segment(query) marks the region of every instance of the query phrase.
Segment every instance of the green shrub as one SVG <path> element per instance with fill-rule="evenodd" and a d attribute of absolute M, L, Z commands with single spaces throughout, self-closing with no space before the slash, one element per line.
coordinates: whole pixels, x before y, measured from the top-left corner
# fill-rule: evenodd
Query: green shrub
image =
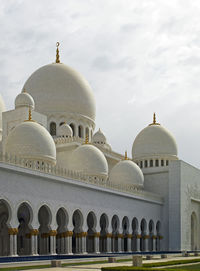
<path fill-rule="evenodd" d="M 165 262 L 157 262 L 155 263 L 143 264 L 143 267 L 157 267 L 162 266 L 177 265 L 181 264 L 196 263 L 200 262 L 200 259 L 190 259 L 186 260 L 173 260 Z"/>

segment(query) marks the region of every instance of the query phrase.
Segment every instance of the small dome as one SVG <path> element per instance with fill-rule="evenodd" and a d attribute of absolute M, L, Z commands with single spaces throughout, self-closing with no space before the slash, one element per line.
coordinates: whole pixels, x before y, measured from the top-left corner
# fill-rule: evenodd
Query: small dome
<path fill-rule="evenodd" d="M 37 161 L 41 161 L 46 162 L 52 164 L 56 164 L 56 149 L 55 144 L 51 136 L 47 130 L 42 126 L 36 122 L 32 121 L 25 121 L 14 128 L 9 134 L 7 138 L 5 148 L 5 152 L 12 155 L 26 159 Z"/>
<path fill-rule="evenodd" d="M 107 142 L 106 138 L 104 134 L 99 127 L 99 130 L 93 135 L 92 142 L 95 143 L 103 144 L 107 143 Z"/>
<path fill-rule="evenodd" d="M 111 146 L 107 143 L 107 140 L 104 134 L 99 127 L 99 130 L 93 135 L 92 139 L 92 143 L 98 147 L 99 146 L 101 146 L 105 148 L 106 149 L 111 150 Z"/>
<path fill-rule="evenodd" d="M 28 107 L 34 110 L 35 106 L 35 103 L 31 95 L 24 90 L 23 89 L 22 93 L 21 93 L 16 97 L 15 102 L 15 108 L 24 107 Z"/>
<path fill-rule="evenodd" d="M 70 126 L 65 123 L 63 124 L 62 125 L 58 127 L 58 129 L 57 133 L 58 137 L 71 137 L 73 136 L 73 132 Z"/>
<path fill-rule="evenodd" d="M 137 159 L 158 157 L 167 156 L 168 158 L 177 159 L 177 145 L 175 139 L 171 133 L 166 129 L 159 124 L 155 122 L 154 122 L 142 130 L 137 136 L 133 144 L 132 151 L 132 155 L 133 159 Z"/>
<path fill-rule="evenodd" d="M 106 179 L 108 175 L 108 166 L 106 158 L 100 150 L 94 146 L 90 144 L 83 144 L 73 151 L 71 159 L 71 169 L 88 175 L 100 177 Z"/>
<path fill-rule="evenodd" d="M 131 187 L 136 187 L 140 188 L 143 187 L 144 179 L 144 178 L 143 174 L 141 170 L 133 161 L 129 160 L 124 160 L 119 162 L 111 169 L 110 176 L 109 178 L 112 183 L 122 185 L 127 185 Z"/>
<path fill-rule="evenodd" d="M 36 110 L 41 113 L 46 115 L 57 114 L 64 114 L 62 113 L 73 114 L 83 116 L 93 121 L 95 121 L 96 108 L 94 96 L 93 92 L 89 84 L 81 74 L 70 67 L 65 65 L 61 63 L 53 63 L 42 67 L 37 70 L 29 77 L 24 86 L 24 88 L 29 90 L 29 92 L 33 97 L 35 101 L 36 105 Z"/>

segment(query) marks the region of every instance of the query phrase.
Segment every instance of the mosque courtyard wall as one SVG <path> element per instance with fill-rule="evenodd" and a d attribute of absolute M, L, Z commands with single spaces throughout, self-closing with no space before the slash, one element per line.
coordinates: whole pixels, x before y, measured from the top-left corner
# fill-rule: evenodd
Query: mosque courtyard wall
<path fill-rule="evenodd" d="M 161 223 L 163 203 L 161 199 L 150 197 L 143 197 L 92 185 L 73 180 L 66 179 L 35 171 L 10 165 L 1 164 L 0 171 L 1 175 L 0 190 L 1 203 L 4 202 L 8 207 L 8 217 L 6 223 L 8 230 L 16 229 L 16 238 L 21 231 L 21 245 L 24 247 L 23 243 L 31 230 L 39 233 L 42 224 L 46 224 L 47 228 L 42 232 L 43 236 L 50 237 L 54 232 L 54 236 L 57 240 L 61 233 L 66 235 L 70 234 L 80 234 L 79 238 L 86 238 L 85 242 L 87 242 L 88 235 L 92 231 L 91 238 L 96 234 L 99 239 L 101 234 L 105 234 L 110 241 L 104 249 L 99 243 L 97 250 L 118 251 L 129 250 L 127 251 L 141 250 L 146 251 L 159 249 L 156 245 L 156 240 L 153 236 L 161 235 L 161 232 L 156 232 L 156 224 Z M 61 249 L 57 242 L 52 249 L 50 244 L 49 246 L 51 251 L 46 251 L 45 248 L 39 250 L 41 254 L 65 252 L 66 253 L 75 253 L 94 252 L 94 244 L 92 247 L 84 248 L 84 244 L 75 245 L 78 251 L 73 251 L 72 242 L 68 240 L 71 244 L 71 248 L 67 248 L 67 244 Z M 33 248 L 31 253 L 30 243 L 26 252 L 21 251 L 16 247 L 12 249 L 17 253 L 36 254 L 35 248 Z M 21 214 L 18 212 L 22 205 L 28 206 L 29 217 L 29 221 L 26 221 L 26 211 L 22 209 Z M 40 213 L 41 208 L 46 208 L 47 214 L 43 210 L 46 221 L 41 222 Z M 59 210 L 64 210 L 66 218 L 58 218 L 58 214 Z M 88 214 L 93 214 L 93 221 L 91 227 L 88 218 Z M 23 226 L 28 228 L 23 232 L 22 228 L 22 220 L 26 225 Z M 137 248 L 135 245 L 134 234 L 138 241 Z M 125 246 L 124 241 L 127 236 L 129 240 Z M 143 238 L 145 244 L 141 244 L 141 238 Z M 154 240 L 154 247 L 149 243 Z M 10 252 L 1 252 L 8 255 Z M 106 218 L 102 221 L 102 215 Z M 76 230 L 76 222 L 78 226 Z M 18 240 L 18 246 L 20 245 Z"/>

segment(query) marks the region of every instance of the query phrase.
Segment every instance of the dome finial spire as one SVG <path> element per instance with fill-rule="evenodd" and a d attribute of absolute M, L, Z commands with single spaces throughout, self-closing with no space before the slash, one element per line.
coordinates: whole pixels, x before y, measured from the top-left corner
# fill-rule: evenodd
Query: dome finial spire
<path fill-rule="evenodd" d="M 150 125 L 149 123 L 149 126 L 154 125 L 160 125 L 160 124 L 156 122 L 156 113 L 154 111 L 153 116 L 153 121 Z"/>
<path fill-rule="evenodd" d="M 87 133 L 85 139 L 85 144 L 89 144 L 89 137 Z"/>
<path fill-rule="evenodd" d="M 28 120 L 31 121 L 32 121 L 32 114 L 30 106 L 29 109 L 29 116 Z"/>
<path fill-rule="evenodd" d="M 35 122 L 32 118 L 32 110 L 30 106 L 29 108 L 28 115 L 28 119 L 24 121 L 27 122 Z"/>
<path fill-rule="evenodd" d="M 156 115 L 154 111 L 153 118 L 153 124 L 156 124 Z"/>
<path fill-rule="evenodd" d="M 128 160 L 127 151 L 126 149 L 125 154 L 124 160 Z"/>
<path fill-rule="evenodd" d="M 57 49 L 56 50 L 56 63 L 60 63 L 59 49 L 59 47 L 60 43 L 58 41 L 56 44 Z"/>

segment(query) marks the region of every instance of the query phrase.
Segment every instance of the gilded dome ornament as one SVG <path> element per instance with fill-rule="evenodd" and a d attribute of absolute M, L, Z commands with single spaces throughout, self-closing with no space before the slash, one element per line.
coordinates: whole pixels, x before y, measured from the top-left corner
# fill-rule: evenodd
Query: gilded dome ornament
<path fill-rule="evenodd" d="M 89 144 L 89 137 L 87 133 L 86 135 L 84 144 Z"/>
<path fill-rule="evenodd" d="M 25 120 L 25 123 L 27 121 L 31 122 L 35 122 L 32 118 L 32 112 L 31 107 L 29 107 L 29 111 L 28 120 Z"/>
<path fill-rule="evenodd" d="M 56 50 L 56 63 L 60 63 L 59 49 L 59 47 L 60 43 L 58 41 L 56 44 L 57 49 Z"/>
<path fill-rule="evenodd" d="M 149 126 L 154 125 L 160 125 L 160 124 L 156 122 L 156 115 L 154 111 L 153 118 L 153 123 L 149 124 Z"/>
<path fill-rule="evenodd" d="M 129 160 L 127 154 L 127 149 L 125 152 L 124 160 Z"/>

